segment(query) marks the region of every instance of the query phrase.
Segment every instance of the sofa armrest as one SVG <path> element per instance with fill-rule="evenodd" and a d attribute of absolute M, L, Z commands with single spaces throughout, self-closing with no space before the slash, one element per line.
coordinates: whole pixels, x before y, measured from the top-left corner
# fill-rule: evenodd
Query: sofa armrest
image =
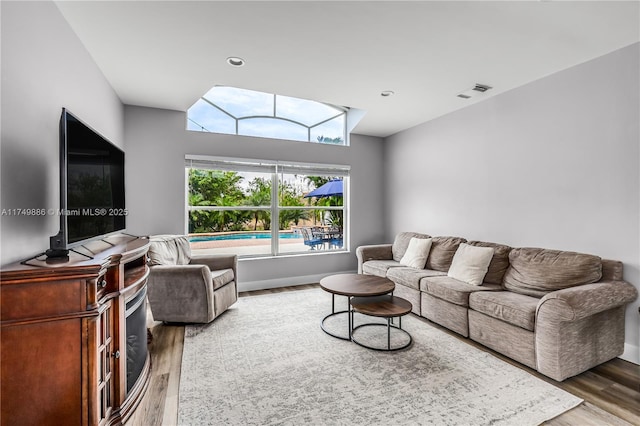
<path fill-rule="evenodd" d="M 372 260 L 389 260 L 393 259 L 392 248 L 392 244 L 380 244 L 376 245 L 365 245 L 357 247 L 356 251 L 356 255 L 358 260 L 358 273 L 361 274 L 362 272 L 362 264 L 367 261 Z"/>
<path fill-rule="evenodd" d="M 638 292 L 631 284 L 623 281 L 609 281 L 578 286 L 556 291 L 545 295 L 538 303 L 535 322 L 535 337 L 536 367 L 539 372 L 559 382 L 618 356 L 624 352 L 625 316 L 625 305 L 636 299 Z"/>
<path fill-rule="evenodd" d="M 624 281 L 609 281 L 577 286 L 552 292 L 544 296 L 538 304 L 536 311 L 536 317 L 544 310 L 545 314 L 562 321 L 574 321 L 614 308 L 630 303 L 637 298 L 638 292 L 632 285 Z"/>
<path fill-rule="evenodd" d="M 150 268 L 147 290 L 151 310 L 155 320 L 171 322 L 210 322 L 213 318 L 213 283 L 210 269 L 205 265 L 157 265 Z"/>

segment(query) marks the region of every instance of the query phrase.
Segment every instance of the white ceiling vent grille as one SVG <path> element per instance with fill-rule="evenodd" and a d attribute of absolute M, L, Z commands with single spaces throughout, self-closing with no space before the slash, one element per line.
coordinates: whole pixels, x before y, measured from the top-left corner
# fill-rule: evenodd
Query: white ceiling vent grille
<path fill-rule="evenodd" d="M 491 87 L 487 85 L 480 84 L 476 84 L 472 90 L 477 91 L 483 93 L 490 89 L 491 89 Z"/>
<path fill-rule="evenodd" d="M 482 84 L 476 83 L 473 87 L 463 92 L 458 94 L 457 97 L 464 99 L 469 99 L 480 95 L 493 88 L 492 87 L 484 84 Z"/>

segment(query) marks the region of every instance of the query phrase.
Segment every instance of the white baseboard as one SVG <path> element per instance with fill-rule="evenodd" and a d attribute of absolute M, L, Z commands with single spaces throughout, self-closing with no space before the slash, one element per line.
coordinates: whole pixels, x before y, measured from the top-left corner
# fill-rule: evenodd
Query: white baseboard
<path fill-rule="evenodd" d="M 625 343 L 624 346 L 624 353 L 618 358 L 640 365 L 640 347 Z"/>
<path fill-rule="evenodd" d="M 358 272 L 354 270 L 352 271 L 335 272 L 324 274 L 320 274 L 301 276 L 280 278 L 274 279 L 245 282 L 240 281 L 238 284 L 238 291 L 250 291 L 283 287 L 307 284 L 317 283 L 324 277 L 341 273 L 354 273 Z"/>

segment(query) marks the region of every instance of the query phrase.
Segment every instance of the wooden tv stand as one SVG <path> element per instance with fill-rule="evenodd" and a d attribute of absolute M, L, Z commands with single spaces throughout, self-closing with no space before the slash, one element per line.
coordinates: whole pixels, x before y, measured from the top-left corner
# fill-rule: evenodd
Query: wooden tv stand
<path fill-rule="evenodd" d="M 0 370 L 0 422 L 2 426 L 17 425 L 112 425 L 124 423 L 131 415 L 142 398 L 149 382 L 150 359 L 146 343 L 146 304 L 146 288 L 149 269 L 147 263 L 148 239 L 122 235 L 117 235 L 91 242 L 75 249 L 91 258 L 71 251 L 67 261 L 48 262 L 44 256 L 5 267 L 0 273 Z M 127 319 L 138 313 L 135 321 L 127 330 Z M 127 366 L 128 358 L 139 360 Z M 139 342 L 141 332 L 144 336 L 143 344 Z"/>

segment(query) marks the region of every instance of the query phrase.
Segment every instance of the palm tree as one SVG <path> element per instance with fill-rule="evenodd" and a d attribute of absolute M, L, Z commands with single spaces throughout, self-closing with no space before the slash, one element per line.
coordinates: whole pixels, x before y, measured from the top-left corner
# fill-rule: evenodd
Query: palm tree
<path fill-rule="evenodd" d="M 247 198 L 245 201 L 245 205 L 254 206 L 268 206 L 271 202 L 271 181 L 264 178 L 254 178 L 249 185 L 249 193 Z M 269 211 L 257 210 L 252 212 L 251 212 L 254 222 L 254 231 L 257 230 L 258 221 L 262 221 L 264 230 L 270 230 L 271 218 Z"/>

